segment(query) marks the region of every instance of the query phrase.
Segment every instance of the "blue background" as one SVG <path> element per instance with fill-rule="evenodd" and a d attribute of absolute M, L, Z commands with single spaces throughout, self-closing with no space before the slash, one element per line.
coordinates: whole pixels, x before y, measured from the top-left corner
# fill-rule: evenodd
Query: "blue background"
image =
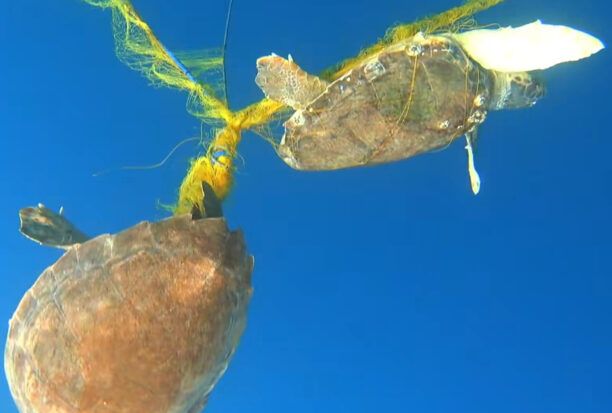
<path fill-rule="evenodd" d="M 470 194 L 463 143 L 456 143 L 445 151 L 383 166 L 326 173 L 298 173 L 281 162 L 267 143 L 248 132 L 239 150 L 245 161 L 238 171 L 236 188 L 224 208 L 231 226 L 243 229 L 256 262 L 249 325 L 234 360 L 210 399 L 209 412 L 359 412 L 402 411 L 432 413 L 551 412 L 611 413 L 612 409 L 612 240 L 612 171 L 610 51 L 547 71 L 548 96 L 531 110 L 492 113 L 482 128 L 476 161 L 484 183 L 480 196 Z M 93 172 L 128 165 L 157 163 L 179 140 L 199 134 L 199 123 L 184 111 L 185 95 L 172 90 L 151 88 L 141 76 L 123 66 L 114 55 L 109 14 L 75 0 L 4 0 L 0 15 L 0 183 L 0 336 L 5 337 L 8 319 L 39 273 L 59 256 L 59 252 L 27 241 L 18 234 L 18 208 L 42 202 L 54 209 L 64 206 L 67 216 L 89 234 L 119 231 L 140 221 L 165 217 L 156 201 L 172 202 L 190 157 L 197 153 L 195 143 L 182 147 L 164 167 L 149 171 L 116 172 L 93 178 Z M 227 64 L 231 104 L 237 109 L 262 97 L 254 82 L 256 57 L 270 53 L 291 54 L 307 69 L 315 73 L 378 39 L 392 23 L 411 20 L 457 5 L 455 0 L 410 1 L 316 0 L 305 2 L 235 0 Z M 134 4 L 170 50 L 180 50 L 221 46 L 224 25 L 226 1 L 138 0 Z M 511 0 L 479 16 L 480 23 L 524 24 L 537 18 L 586 30 L 606 42 L 611 39 L 609 1 Z M 16 413 L 3 374 L 0 380 L 0 412 Z"/>

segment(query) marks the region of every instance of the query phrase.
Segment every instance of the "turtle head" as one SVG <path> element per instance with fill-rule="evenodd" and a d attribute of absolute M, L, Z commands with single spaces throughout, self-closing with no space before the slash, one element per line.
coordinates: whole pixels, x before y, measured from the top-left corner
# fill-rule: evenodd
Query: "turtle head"
<path fill-rule="evenodd" d="M 507 109 L 515 109 L 533 106 L 545 93 L 544 83 L 541 77 L 535 74 L 526 72 L 493 72 L 494 82 L 493 93 L 489 108 L 492 110 Z"/>

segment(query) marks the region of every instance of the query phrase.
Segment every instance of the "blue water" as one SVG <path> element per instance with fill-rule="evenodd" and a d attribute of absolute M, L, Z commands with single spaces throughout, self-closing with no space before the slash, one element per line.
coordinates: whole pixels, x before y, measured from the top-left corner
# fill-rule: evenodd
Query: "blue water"
<path fill-rule="evenodd" d="M 612 170 L 610 49 L 589 59 L 548 71 L 548 96 L 532 109 L 491 114 L 481 130 L 476 162 L 484 184 L 477 198 L 470 193 L 463 145 L 458 142 L 445 151 L 384 166 L 327 173 L 300 173 L 289 169 L 263 140 L 248 132 L 244 137 L 236 186 L 224 209 L 231 226 L 242 228 L 256 261 L 249 325 L 233 361 L 211 398 L 207 412 L 284 412 L 563 413 L 608 413 L 612 411 L 612 217 Z M 149 171 L 123 171 L 92 177 L 94 172 L 129 165 L 157 163 L 178 141 L 199 134 L 200 124 L 184 111 L 185 94 L 149 87 L 144 79 L 124 66 L 114 56 L 109 14 L 75 0 L 5 0 L 0 15 L 0 173 L 2 196 L 0 207 L 0 333 L 4 338 L 8 320 L 22 296 L 43 269 L 59 256 L 59 251 L 37 246 L 19 235 L 17 210 L 41 202 L 54 209 L 64 206 L 67 216 L 89 234 L 119 231 L 140 221 L 165 217 L 156 202 L 172 202 L 189 158 L 197 153 L 196 145 L 184 145 L 163 167 Z M 230 103 L 237 109 L 262 97 L 254 82 L 256 57 L 269 53 L 290 54 L 307 69 L 316 72 L 378 39 L 391 23 L 406 21 L 456 5 L 456 0 L 407 1 L 315 0 L 304 2 L 235 0 L 227 65 Z M 223 37 L 226 2 L 138 0 L 134 4 L 168 48 L 175 51 L 219 46 Z M 482 23 L 522 24 L 537 19 L 581 28 L 609 42 L 612 37 L 609 2 L 513 0 L 479 16 Z M 0 412 L 17 413 L 3 375 L 0 381 Z"/>

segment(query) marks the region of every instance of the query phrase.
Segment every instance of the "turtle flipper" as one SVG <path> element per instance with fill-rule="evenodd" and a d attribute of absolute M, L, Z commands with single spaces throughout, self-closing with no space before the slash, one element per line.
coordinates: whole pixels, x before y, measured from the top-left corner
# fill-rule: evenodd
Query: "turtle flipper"
<path fill-rule="evenodd" d="M 466 149 L 468 157 L 468 169 L 472 191 L 476 196 L 479 192 L 481 183 L 479 175 L 475 167 L 473 151 L 473 146 L 475 145 L 477 138 L 477 128 L 475 127 L 469 131 L 465 134 L 466 140 Z"/>
<path fill-rule="evenodd" d="M 273 54 L 271 55 L 262 57 L 257 60 L 257 75 L 255 81 L 268 98 L 278 101 L 295 109 L 298 110 L 303 108 L 323 92 L 328 86 L 327 82 L 302 70 L 291 58 L 285 59 L 279 56 Z"/>
<path fill-rule="evenodd" d="M 52 211 L 41 204 L 36 207 L 29 207 L 23 208 L 19 211 L 20 221 L 20 232 L 26 237 L 42 245 L 66 249 L 75 244 L 85 242 L 90 238 L 79 230 L 62 215 L 61 210 L 59 214 Z"/>
<path fill-rule="evenodd" d="M 210 184 L 204 181 L 202 182 L 203 198 L 202 206 L 203 204 L 203 212 L 199 204 L 195 204 L 192 208 L 192 219 L 196 220 L 206 218 L 218 218 L 223 217 L 222 205 L 221 201 Z"/>

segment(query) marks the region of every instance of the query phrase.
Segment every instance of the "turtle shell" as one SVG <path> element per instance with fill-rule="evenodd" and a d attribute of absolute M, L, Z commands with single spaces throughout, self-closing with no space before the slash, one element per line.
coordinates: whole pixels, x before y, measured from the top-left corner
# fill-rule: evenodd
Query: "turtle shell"
<path fill-rule="evenodd" d="M 11 391 L 21 413 L 196 413 L 201 411 L 211 390 L 226 368 L 245 326 L 247 306 L 251 295 L 250 277 L 254 261 L 246 252 L 241 232 L 229 232 L 224 219 L 192 220 L 188 214 L 153 223 L 143 222 L 116 235 L 102 235 L 71 248 L 52 266 L 46 269 L 23 298 L 10 322 L 5 354 L 5 368 Z"/>
<path fill-rule="evenodd" d="M 491 93 L 492 83 L 491 74 L 472 61 L 455 41 L 447 37 L 417 35 L 410 39 L 390 46 L 351 70 L 328 86 L 326 90 L 303 109 L 295 112 L 285 124 L 285 133 L 279 147 L 279 154 L 293 168 L 305 170 L 327 170 L 388 162 L 406 158 L 445 146 L 484 120 Z"/>

